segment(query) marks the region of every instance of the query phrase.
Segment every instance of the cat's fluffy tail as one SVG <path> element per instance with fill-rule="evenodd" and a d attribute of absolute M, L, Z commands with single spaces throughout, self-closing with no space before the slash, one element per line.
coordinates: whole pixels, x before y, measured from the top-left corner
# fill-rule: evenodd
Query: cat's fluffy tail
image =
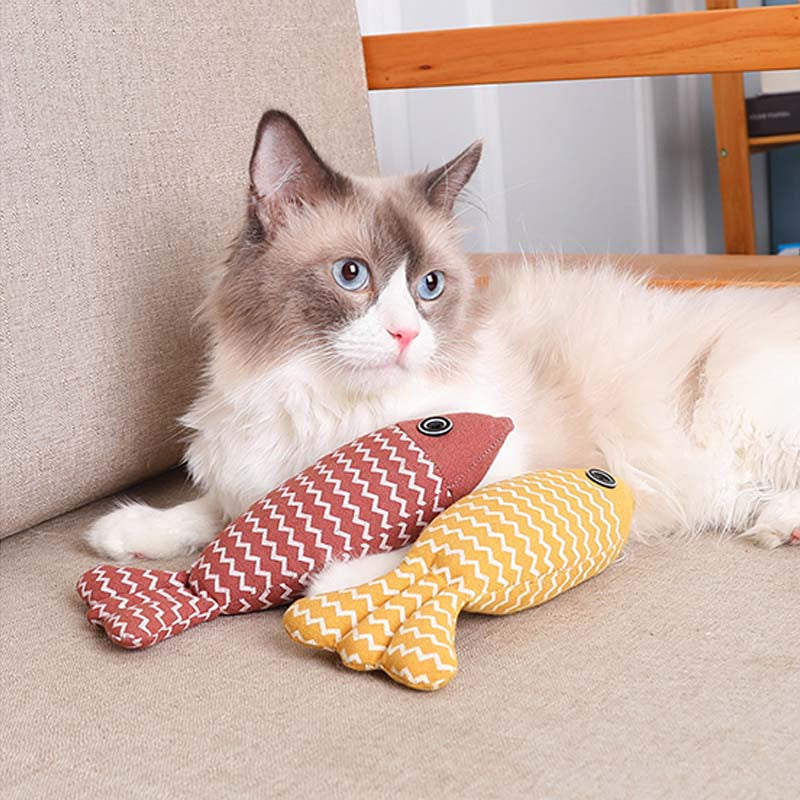
<path fill-rule="evenodd" d="M 415 689 L 432 690 L 440 688 L 455 675 L 457 664 L 454 642 L 457 616 L 468 598 L 450 585 L 445 575 L 428 572 L 424 560 L 412 558 L 403 562 L 400 568 L 380 579 L 350 589 L 302 599 L 293 604 L 284 615 L 284 625 L 291 637 L 305 645 L 337 652 L 344 665 L 358 671 L 381 669 L 396 681 Z"/>

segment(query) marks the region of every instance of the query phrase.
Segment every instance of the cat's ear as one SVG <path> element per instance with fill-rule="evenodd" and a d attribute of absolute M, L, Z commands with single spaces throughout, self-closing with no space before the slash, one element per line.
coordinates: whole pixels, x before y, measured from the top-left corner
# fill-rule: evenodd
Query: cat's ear
<path fill-rule="evenodd" d="M 473 174 L 479 163 L 482 151 L 482 140 L 477 140 L 454 158 L 438 169 L 426 172 L 423 177 L 425 194 L 430 203 L 450 214 L 457 198 Z"/>
<path fill-rule="evenodd" d="M 270 239 L 281 224 L 291 206 L 313 205 L 325 196 L 343 192 L 348 180 L 330 168 L 319 156 L 296 121 L 286 113 L 276 110 L 269 110 L 262 116 L 257 129 L 254 146 L 250 162 L 250 180 L 251 206 L 266 238 Z"/>

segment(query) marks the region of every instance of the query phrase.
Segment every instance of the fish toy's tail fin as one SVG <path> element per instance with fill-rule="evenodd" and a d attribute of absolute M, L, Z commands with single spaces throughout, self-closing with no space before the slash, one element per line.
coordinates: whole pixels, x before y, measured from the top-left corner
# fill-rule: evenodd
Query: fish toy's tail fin
<path fill-rule="evenodd" d="M 410 613 L 391 637 L 377 665 L 394 680 L 414 689 L 432 691 L 440 688 L 450 681 L 456 672 L 458 663 L 455 648 L 455 630 L 459 613 L 466 602 L 467 597 L 441 584 L 435 592 L 418 608 Z"/>
<path fill-rule="evenodd" d="M 298 600 L 284 614 L 284 625 L 291 637 L 305 645 L 337 652 L 343 664 L 352 669 L 362 671 L 381 669 L 396 681 L 418 690 L 435 690 L 446 684 L 456 672 L 457 664 L 454 642 L 457 616 L 469 597 L 450 584 L 444 575 L 431 573 L 422 557 L 414 558 L 413 551 L 400 567 L 382 578 L 350 589 Z"/>
<path fill-rule="evenodd" d="M 221 613 L 221 607 L 212 600 L 194 593 L 187 584 L 188 573 L 102 565 L 88 571 L 81 576 L 76 587 L 79 594 L 88 607 L 87 618 L 91 623 L 103 628 L 112 641 L 126 649 L 142 649 L 215 617 Z"/>

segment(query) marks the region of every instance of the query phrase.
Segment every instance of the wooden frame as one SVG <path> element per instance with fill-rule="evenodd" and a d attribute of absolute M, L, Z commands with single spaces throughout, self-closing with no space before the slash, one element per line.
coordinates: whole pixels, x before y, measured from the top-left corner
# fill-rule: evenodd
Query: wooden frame
<path fill-rule="evenodd" d="M 738 92 L 739 105 L 744 116 L 741 71 L 800 68 L 800 5 L 740 9 L 736 8 L 644 16 L 366 36 L 362 38 L 368 88 L 372 90 L 522 82 L 703 73 L 714 74 L 715 88 L 729 96 Z M 669 256 L 670 262 L 680 267 L 680 273 L 670 269 L 658 283 L 679 288 L 730 284 L 771 285 L 800 284 L 800 270 L 790 260 L 771 256 L 706 256 Z M 735 151 L 748 154 L 725 163 L 727 173 L 738 173 L 730 182 L 740 186 L 749 173 L 749 145 L 745 132 L 744 150 L 741 146 L 741 122 L 726 115 L 717 119 L 718 136 L 723 143 L 736 135 Z M 739 198 L 736 215 L 752 217 L 752 201 Z M 753 252 L 755 238 L 747 234 L 739 246 L 742 252 Z M 648 262 L 665 265 L 664 257 L 648 256 Z"/>
<path fill-rule="evenodd" d="M 753 153 L 767 151 L 773 148 L 800 142 L 800 133 L 779 136 L 749 137 L 748 132 L 743 76 L 740 71 L 712 76 L 717 146 L 717 160 L 720 179 L 720 190 L 726 250 L 729 254 L 751 254 L 756 252 L 755 229 L 752 201 L 752 188 L 749 156 Z M 705 0 L 708 10 L 737 9 L 737 0 Z M 795 45 L 795 49 L 800 48 L 799 40 Z"/>
<path fill-rule="evenodd" d="M 777 6 L 773 7 L 678 13 L 551 23 L 484 27 L 366 36 L 362 38 L 368 86 L 372 90 L 482 84 L 703 73 L 718 73 L 768 69 L 790 69 L 800 67 L 800 6 Z"/>
<path fill-rule="evenodd" d="M 730 285 L 745 286 L 752 288 L 776 288 L 800 285 L 800 264 L 797 259 L 781 258 L 778 263 L 778 256 L 635 254 L 609 254 L 607 258 L 634 272 L 647 272 L 650 285 L 675 289 L 717 288 Z M 476 254 L 469 256 L 477 266 L 478 284 L 487 283 L 491 275 L 490 263 L 506 260 L 517 262 L 521 256 L 512 253 Z M 578 265 L 587 263 L 587 255 L 566 254 L 560 257 L 565 263 Z"/>

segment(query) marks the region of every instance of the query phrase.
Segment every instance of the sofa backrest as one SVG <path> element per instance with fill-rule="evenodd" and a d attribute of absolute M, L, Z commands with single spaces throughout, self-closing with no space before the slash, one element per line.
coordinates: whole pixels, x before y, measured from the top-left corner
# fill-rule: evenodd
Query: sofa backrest
<path fill-rule="evenodd" d="M 244 213 L 248 161 L 258 116 L 268 107 L 284 108 L 297 117 L 325 158 L 344 170 L 369 173 L 376 167 L 357 21 L 353 4 L 339 0 L 244 0 L 92 3 L 12 0 L 3 11 L 1 182 L 2 186 L 0 276 L 0 532 L 6 535 L 175 465 L 182 453 L 181 434 L 175 422 L 195 393 L 203 338 L 193 325 L 193 314 Z"/>

